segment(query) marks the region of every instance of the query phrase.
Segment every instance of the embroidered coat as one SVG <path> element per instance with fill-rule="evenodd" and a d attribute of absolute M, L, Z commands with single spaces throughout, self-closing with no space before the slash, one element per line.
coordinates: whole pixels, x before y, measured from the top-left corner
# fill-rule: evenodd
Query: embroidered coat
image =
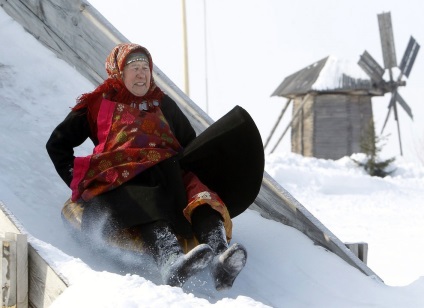
<path fill-rule="evenodd" d="M 84 202 L 83 228 L 103 213 L 110 213 L 123 229 L 161 219 L 170 221 L 177 233 L 185 237 L 191 237 L 190 216 L 196 206 L 207 203 L 220 212 L 224 219 L 228 238 L 231 238 L 231 221 L 228 211 L 219 196 L 205 185 L 191 172 L 182 170 L 179 161 L 181 150 L 197 137 L 188 120 L 172 99 L 165 95 L 160 102 L 160 107 L 156 107 L 151 111 L 139 111 L 127 105 L 119 104 L 103 99 L 96 110 L 97 116 L 93 115 L 93 110 L 82 109 L 71 111 L 65 119 L 53 132 L 47 144 L 47 149 L 58 173 L 68 186 L 72 188 L 74 201 Z M 82 144 L 89 137 L 96 146 L 92 154 L 85 157 L 74 157 L 74 148 Z M 136 122 L 137 113 L 141 115 Z M 96 123 L 90 123 L 96 118 Z M 115 162 L 119 157 L 119 163 Z"/>

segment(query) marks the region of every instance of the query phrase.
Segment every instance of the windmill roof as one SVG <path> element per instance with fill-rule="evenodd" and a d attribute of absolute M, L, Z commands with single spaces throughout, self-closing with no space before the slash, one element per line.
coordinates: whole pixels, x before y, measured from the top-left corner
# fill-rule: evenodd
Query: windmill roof
<path fill-rule="evenodd" d="M 353 93 L 364 95 L 381 95 L 377 89 L 373 88 L 371 80 L 365 72 L 360 68 L 358 64 L 348 60 L 342 60 L 332 56 L 328 56 L 285 78 L 271 96 L 281 96 L 289 98 L 304 95 L 310 92 Z"/>

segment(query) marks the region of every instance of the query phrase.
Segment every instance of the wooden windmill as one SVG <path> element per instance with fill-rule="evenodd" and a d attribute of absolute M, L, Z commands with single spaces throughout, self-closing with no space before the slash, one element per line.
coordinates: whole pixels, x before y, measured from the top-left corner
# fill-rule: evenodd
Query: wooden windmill
<path fill-rule="evenodd" d="M 378 16 L 379 21 L 383 53 L 385 60 L 385 65 L 389 72 L 390 80 L 386 82 L 383 78 L 385 71 L 365 50 L 358 63 L 348 69 L 346 65 L 335 64 L 331 57 L 323 59 L 285 78 L 271 96 L 285 96 L 288 100 L 273 129 L 265 144 L 265 149 L 289 105 L 293 103 L 292 119 L 272 149 L 271 153 L 275 150 L 287 131 L 291 127 L 291 148 L 292 152 L 308 156 L 331 159 L 338 159 L 361 151 L 361 142 L 368 132 L 373 119 L 371 100 L 372 96 L 382 96 L 387 92 L 392 92 L 386 123 L 392 108 L 394 110 L 395 118 L 398 122 L 396 103 L 397 101 L 412 119 L 412 111 L 398 92 L 398 87 L 405 85 L 402 76 L 408 77 L 417 54 L 419 46 L 412 36 L 399 68 L 401 72 L 396 81 L 393 79 L 392 68 L 396 66 L 393 37 L 389 12 Z M 326 86 L 322 86 L 322 79 L 326 79 L 331 73 L 337 82 Z M 329 69 L 335 65 L 338 69 Z M 356 67 L 356 72 L 352 73 Z"/>
<path fill-rule="evenodd" d="M 398 88 L 407 84 L 402 78 L 404 76 L 409 77 L 413 65 L 419 50 L 420 46 L 411 35 L 409 42 L 405 51 L 399 67 L 397 64 L 391 16 L 390 12 L 379 14 L 378 17 L 381 43 L 384 65 L 384 70 L 366 50 L 361 56 L 358 65 L 366 72 L 373 82 L 373 86 L 380 89 L 385 93 L 391 92 L 391 97 L 389 102 L 387 115 L 381 131 L 382 134 L 392 110 L 393 110 L 395 119 L 397 123 L 398 136 L 401 156 L 403 154 L 400 130 L 400 126 L 397 107 L 397 102 L 402 107 L 411 119 L 413 119 L 412 111 L 410 107 L 398 92 Z M 393 67 L 398 67 L 400 71 L 399 75 L 395 81 L 393 74 Z M 383 76 L 386 70 L 388 70 L 389 76 L 389 81 L 384 80 Z"/>

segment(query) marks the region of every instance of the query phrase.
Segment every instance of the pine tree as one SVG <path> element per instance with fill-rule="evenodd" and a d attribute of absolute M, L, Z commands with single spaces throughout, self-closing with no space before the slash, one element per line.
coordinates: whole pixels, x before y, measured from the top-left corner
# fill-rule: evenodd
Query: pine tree
<path fill-rule="evenodd" d="M 390 164 L 395 161 L 394 157 L 381 161 L 379 159 L 379 153 L 381 152 L 384 145 L 378 145 L 386 139 L 386 137 L 378 137 L 375 133 L 374 122 L 371 120 L 367 130 L 362 136 L 360 146 L 362 151 L 367 157 L 365 162 L 360 162 L 354 159 L 352 159 L 355 163 L 364 168 L 367 173 L 372 176 L 384 177 L 391 174 L 395 170 L 386 171 Z"/>

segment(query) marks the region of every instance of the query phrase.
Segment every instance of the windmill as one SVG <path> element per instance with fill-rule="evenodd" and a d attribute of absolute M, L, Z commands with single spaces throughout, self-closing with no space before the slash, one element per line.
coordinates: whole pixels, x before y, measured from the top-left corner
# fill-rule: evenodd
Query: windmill
<path fill-rule="evenodd" d="M 383 69 L 374 58 L 366 51 L 360 56 L 358 64 L 371 78 L 374 87 L 381 89 L 383 93 L 391 92 L 391 97 L 389 102 L 387 115 L 381 131 L 382 134 L 392 110 L 393 110 L 398 132 L 400 151 L 401 155 L 403 155 L 399 121 L 397 103 L 401 106 L 411 119 L 413 119 L 412 111 L 410 107 L 398 92 L 398 87 L 406 85 L 406 81 L 402 80 L 403 76 L 409 77 L 413 65 L 420 47 L 416 40 L 411 36 L 399 67 L 397 64 L 391 16 L 390 12 L 378 14 L 378 19 L 381 43 L 384 65 Z M 393 75 L 393 68 L 398 67 L 400 72 L 396 80 Z M 389 81 L 384 80 L 383 76 L 386 70 L 388 70 L 389 76 Z"/>

